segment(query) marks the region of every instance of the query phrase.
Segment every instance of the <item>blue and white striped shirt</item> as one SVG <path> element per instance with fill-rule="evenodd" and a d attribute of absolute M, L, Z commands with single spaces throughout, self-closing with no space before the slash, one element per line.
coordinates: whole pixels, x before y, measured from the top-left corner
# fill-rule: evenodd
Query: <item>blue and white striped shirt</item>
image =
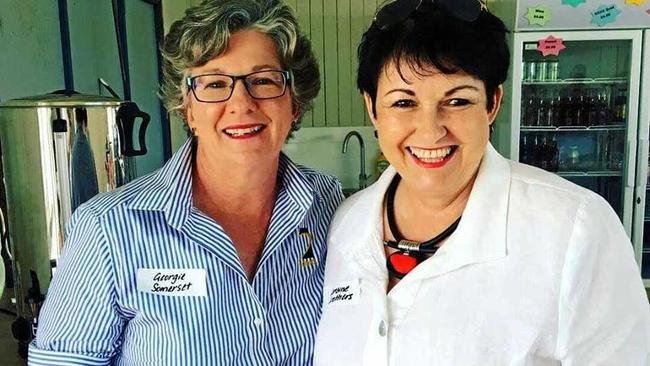
<path fill-rule="evenodd" d="M 333 178 L 293 164 L 287 156 L 281 154 L 278 174 L 280 187 L 257 272 L 252 283 L 248 281 L 235 248 L 220 225 L 192 206 L 191 163 L 191 147 L 187 142 L 163 168 L 115 191 L 97 196 L 77 210 L 68 224 L 65 248 L 41 313 L 37 335 L 29 350 L 29 365 L 311 365 L 316 328 L 320 316 L 328 224 L 333 213 L 343 197 L 339 182 Z M 191 269 L 205 270 L 207 296 L 166 296 L 139 290 L 137 277 L 140 269 L 170 270 Z M 301 266 L 301 261 L 308 250 L 310 234 L 313 238 L 314 265 Z"/>

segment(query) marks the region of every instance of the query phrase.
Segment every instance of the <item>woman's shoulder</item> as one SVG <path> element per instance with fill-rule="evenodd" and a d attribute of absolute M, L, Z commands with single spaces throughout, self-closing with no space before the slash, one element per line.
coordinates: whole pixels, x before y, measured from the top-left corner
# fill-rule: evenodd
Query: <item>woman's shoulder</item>
<path fill-rule="evenodd" d="M 514 161 L 510 161 L 512 176 L 512 187 L 526 189 L 531 195 L 531 197 L 537 197 L 542 198 L 548 195 L 571 201 L 582 201 L 586 199 L 592 199 L 598 195 L 594 192 L 562 177 L 555 173 L 549 172 L 536 167 L 520 163 Z"/>
<path fill-rule="evenodd" d="M 568 225 L 574 227 L 588 227 L 593 225 L 593 221 L 598 217 L 602 218 L 607 217 L 606 224 L 610 227 L 622 227 L 617 215 L 608 201 L 597 193 L 568 180 L 556 174 L 531 166 L 511 161 L 512 175 L 510 190 L 510 207 L 513 214 L 524 217 L 535 217 L 542 221 L 546 219 L 559 225 Z"/>
<path fill-rule="evenodd" d="M 340 180 L 334 176 L 300 164 L 295 164 L 296 168 L 307 181 L 311 187 L 313 187 L 315 193 L 327 203 L 332 203 L 336 208 L 343 199 L 342 186 Z"/>
<path fill-rule="evenodd" d="M 125 207 L 132 203 L 134 199 L 141 194 L 150 192 L 158 185 L 156 177 L 159 171 L 155 171 L 145 175 L 112 190 L 99 193 L 80 206 L 79 209 L 83 209 L 88 212 L 92 212 L 96 216 L 102 216 L 108 212 L 120 207 Z"/>
<path fill-rule="evenodd" d="M 375 184 L 355 193 L 343 201 L 337 209 L 331 221 L 329 234 L 330 239 L 341 237 L 359 236 L 361 231 L 365 233 L 368 230 L 373 230 L 376 225 L 377 221 L 381 219 L 381 206 L 383 198 L 383 188 Z M 338 240 L 334 240 L 331 242 L 338 242 Z M 335 248 L 331 246 L 330 249 Z"/>
<path fill-rule="evenodd" d="M 294 164 L 297 168 L 315 187 L 329 189 L 338 186 L 342 186 L 338 178 L 334 176 L 317 170 L 300 164 Z"/>

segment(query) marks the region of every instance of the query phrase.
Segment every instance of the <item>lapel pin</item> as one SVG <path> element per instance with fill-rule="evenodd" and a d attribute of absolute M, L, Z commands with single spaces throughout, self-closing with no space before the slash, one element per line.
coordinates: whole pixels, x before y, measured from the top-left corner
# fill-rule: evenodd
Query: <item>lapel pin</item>
<path fill-rule="evenodd" d="M 318 260 L 314 257 L 313 246 L 313 235 L 305 228 L 300 228 L 299 233 L 300 236 L 305 236 L 307 241 L 307 246 L 305 251 L 299 264 L 303 267 L 311 267 L 316 265 Z"/>

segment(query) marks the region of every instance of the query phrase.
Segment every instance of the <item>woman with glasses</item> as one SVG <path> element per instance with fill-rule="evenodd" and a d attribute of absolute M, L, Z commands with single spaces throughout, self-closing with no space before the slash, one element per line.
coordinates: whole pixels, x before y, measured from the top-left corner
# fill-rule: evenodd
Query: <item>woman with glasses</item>
<path fill-rule="evenodd" d="M 161 96 L 169 110 L 181 116 L 192 136 L 162 169 L 111 193 L 104 194 L 81 206 L 71 220 L 62 260 L 47 297 L 29 359 L 31 365 L 306 365 L 312 363 L 313 343 L 320 314 L 327 226 L 342 196 L 339 181 L 294 163 L 280 151 L 289 134 L 297 129 L 301 119 L 320 87 L 318 68 L 308 40 L 301 33 L 292 10 L 280 0 L 210 0 L 187 10 L 184 18 L 174 23 L 163 44 L 164 78 Z"/>
<path fill-rule="evenodd" d="M 326 266 L 323 309 L 316 342 L 315 365 L 463 365 L 575 365 L 648 365 L 650 344 L 650 311 L 631 245 L 617 215 L 602 197 L 554 175 L 504 158 L 489 144 L 490 132 L 502 100 L 509 62 L 505 25 L 476 0 L 397 0 L 380 9 L 359 46 L 358 85 L 377 133 L 381 149 L 391 165 L 374 185 L 346 200 L 336 212 L 328 238 L 328 261 Z"/>

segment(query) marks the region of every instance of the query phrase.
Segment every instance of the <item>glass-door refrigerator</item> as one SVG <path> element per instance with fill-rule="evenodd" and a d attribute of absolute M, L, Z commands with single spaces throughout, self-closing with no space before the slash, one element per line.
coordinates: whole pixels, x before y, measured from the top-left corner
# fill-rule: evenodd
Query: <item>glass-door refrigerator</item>
<path fill-rule="evenodd" d="M 637 148 L 638 114 L 643 31 L 637 30 L 599 30 L 595 31 L 562 31 L 518 32 L 514 33 L 511 144 L 511 158 L 555 173 L 571 181 L 596 192 L 606 199 L 618 214 L 628 235 L 632 236 Z M 544 56 L 538 47 L 549 36 L 562 39 L 564 48 L 557 54 Z"/>
<path fill-rule="evenodd" d="M 644 42 L 642 62 L 642 74 L 639 133 L 638 154 L 639 157 L 636 168 L 637 174 L 634 203 L 635 203 L 633 230 L 633 241 L 635 245 L 637 260 L 641 268 L 641 273 L 646 287 L 650 287 L 650 182 L 648 178 L 650 170 L 649 144 L 650 126 L 650 30 L 646 30 L 644 34 Z"/>

